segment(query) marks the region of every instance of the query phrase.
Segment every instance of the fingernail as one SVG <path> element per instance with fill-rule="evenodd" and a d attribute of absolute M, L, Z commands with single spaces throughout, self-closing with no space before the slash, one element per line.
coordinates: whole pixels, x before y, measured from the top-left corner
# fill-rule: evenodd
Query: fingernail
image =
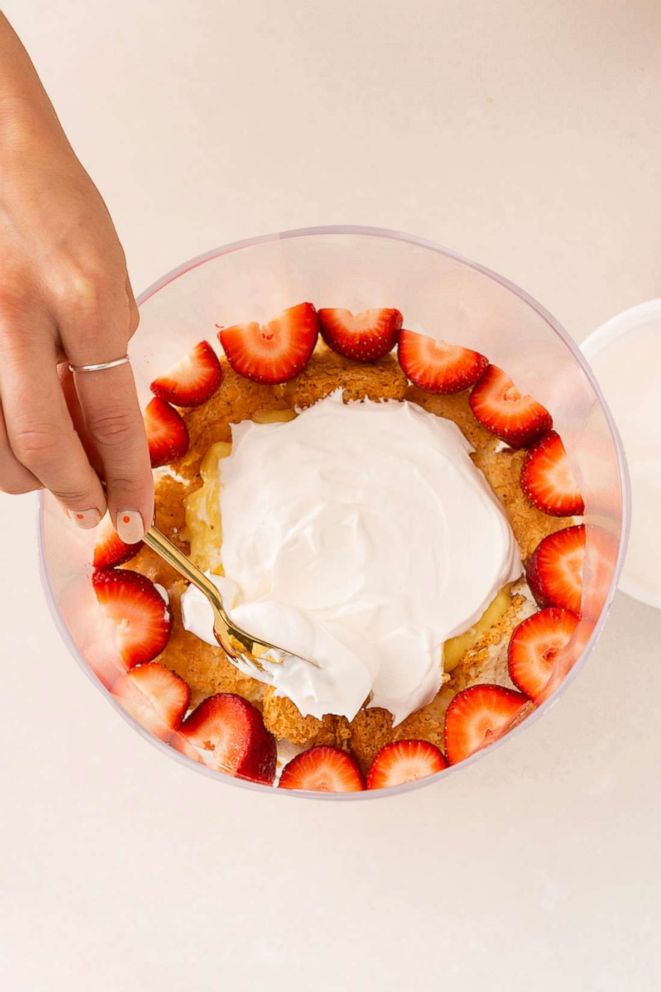
<path fill-rule="evenodd" d="M 81 511 L 68 511 L 69 516 L 77 525 L 83 529 L 91 529 L 97 526 L 101 519 L 101 515 L 97 509 L 90 509 Z"/>
<path fill-rule="evenodd" d="M 144 536 L 145 529 L 141 514 L 137 511 L 133 510 L 120 510 L 117 515 L 117 519 L 116 530 L 121 540 L 128 544 L 138 543 Z"/>

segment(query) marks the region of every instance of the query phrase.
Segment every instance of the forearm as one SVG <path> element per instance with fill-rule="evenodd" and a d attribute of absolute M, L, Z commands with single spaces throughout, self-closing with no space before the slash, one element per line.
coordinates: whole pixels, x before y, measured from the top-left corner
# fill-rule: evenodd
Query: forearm
<path fill-rule="evenodd" d="M 0 159 L 10 153 L 17 143 L 24 143 L 27 139 L 41 144 L 54 141 L 68 148 L 68 143 L 54 109 L 31 60 L 23 45 L 4 15 L 0 11 Z"/>
<path fill-rule="evenodd" d="M 21 493 L 44 486 L 52 491 L 79 526 L 95 526 L 107 508 L 126 544 L 138 541 L 153 516 L 153 486 L 145 431 L 130 367 L 125 363 L 67 380 L 66 362 L 78 367 L 110 362 L 126 354 L 128 341 L 138 324 L 138 313 L 130 285 L 123 251 L 103 200 L 72 150 L 27 52 L 4 16 L 0 13 L 0 340 L 0 490 Z M 82 444 L 85 437 L 92 446 L 88 453 Z M 103 474 L 105 489 L 95 469 Z"/>

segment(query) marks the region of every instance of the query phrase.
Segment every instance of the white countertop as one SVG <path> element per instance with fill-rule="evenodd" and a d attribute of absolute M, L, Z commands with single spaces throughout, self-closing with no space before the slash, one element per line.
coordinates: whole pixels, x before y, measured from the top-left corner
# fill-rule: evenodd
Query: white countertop
<path fill-rule="evenodd" d="M 55 632 L 38 583 L 34 500 L 0 496 L 3 704 L 0 731 L 2 806 L 0 822 L 0 987 L 7 992 L 196 992 L 207 989 L 372 992 L 446 990 L 653 990 L 661 982 L 661 728 L 661 614 L 620 595 L 594 656 L 550 713 L 495 753 L 438 785 L 398 799 L 334 806 L 228 789 L 166 759 L 132 730 L 82 674 Z M 252 234 L 320 223 L 364 223 L 397 228 L 439 241 L 503 273 L 532 293 L 580 340 L 615 311 L 658 294 L 661 287 L 661 130 L 659 120 L 661 10 L 655 0 L 589 2 L 524 0 L 326 0 L 160 0 L 9 0 L 3 7 L 29 46 L 78 152 L 106 197 L 123 239 L 137 292 L 178 262 L 213 246 Z"/>

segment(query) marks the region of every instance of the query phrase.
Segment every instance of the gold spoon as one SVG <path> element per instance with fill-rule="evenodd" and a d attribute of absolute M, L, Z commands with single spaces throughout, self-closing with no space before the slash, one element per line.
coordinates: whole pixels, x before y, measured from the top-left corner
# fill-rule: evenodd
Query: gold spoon
<path fill-rule="evenodd" d="M 269 671 L 264 667 L 264 663 L 281 664 L 286 660 L 299 661 L 319 667 L 314 661 L 297 656 L 269 642 L 256 638 L 234 624 L 226 612 L 220 592 L 210 579 L 158 529 L 152 525 L 145 533 L 144 542 L 154 551 L 184 577 L 201 591 L 212 607 L 214 618 L 213 631 L 218 643 L 230 658 L 255 667 L 261 672 Z"/>

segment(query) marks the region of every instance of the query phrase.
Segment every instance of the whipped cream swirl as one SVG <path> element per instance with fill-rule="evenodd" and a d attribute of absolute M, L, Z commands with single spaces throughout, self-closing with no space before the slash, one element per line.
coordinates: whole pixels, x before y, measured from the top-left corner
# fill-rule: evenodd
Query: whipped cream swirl
<path fill-rule="evenodd" d="M 432 699 L 442 684 L 442 644 L 477 621 L 500 588 L 523 572 L 518 549 L 508 521 L 487 482 L 470 458 L 471 447 L 455 424 L 406 401 L 344 403 L 339 390 L 287 422 L 260 424 L 247 421 L 233 427 L 232 454 L 220 462 L 223 578 L 217 580 L 232 619 L 250 633 L 317 663 L 318 668 L 289 659 L 263 673 L 251 667 L 249 674 L 273 684 L 277 693 L 292 700 L 303 715 L 337 714 L 352 719 L 365 702 L 391 711 L 395 725 Z M 202 595 L 191 586 L 182 597 L 183 626 L 214 646 L 211 609 Z"/>

